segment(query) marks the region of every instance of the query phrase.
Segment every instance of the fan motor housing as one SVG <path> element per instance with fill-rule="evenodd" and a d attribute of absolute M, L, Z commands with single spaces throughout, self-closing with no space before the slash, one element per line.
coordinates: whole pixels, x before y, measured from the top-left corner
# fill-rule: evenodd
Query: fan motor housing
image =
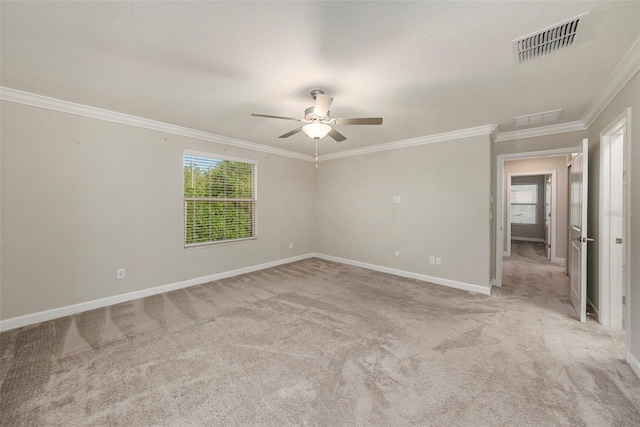
<path fill-rule="evenodd" d="M 328 110 L 326 117 L 321 117 L 314 114 L 314 107 L 313 106 L 308 108 L 304 111 L 306 121 L 322 121 L 329 120 L 330 114 Z"/>

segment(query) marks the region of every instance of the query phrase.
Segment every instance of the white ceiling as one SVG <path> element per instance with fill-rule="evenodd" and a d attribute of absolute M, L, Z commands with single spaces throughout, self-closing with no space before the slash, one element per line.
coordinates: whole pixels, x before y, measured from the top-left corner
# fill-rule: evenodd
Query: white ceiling
<path fill-rule="evenodd" d="M 334 98 L 332 117 L 383 116 L 383 126 L 345 126 L 338 128 L 348 139 L 340 144 L 328 138 L 321 140 L 323 154 L 497 123 L 501 132 L 514 130 L 513 117 L 562 108 L 559 124 L 579 120 L 640 34 L 640 1 L 558 2 L 98 2 L 1 2 L 1 84 L 2 86 L 307 154 L 313 152 L 312 142 L 303 132 L 285 140 L 276 137 L 298 126 L 296 122 L 250 117 L 251 112 L 298 117 L 313 103 L 308 91 L 319 87 Z M 568 19 L 591 10 L 583 40 L 573 46 L 521 64 L 513 58 L 512 40 Z"/>

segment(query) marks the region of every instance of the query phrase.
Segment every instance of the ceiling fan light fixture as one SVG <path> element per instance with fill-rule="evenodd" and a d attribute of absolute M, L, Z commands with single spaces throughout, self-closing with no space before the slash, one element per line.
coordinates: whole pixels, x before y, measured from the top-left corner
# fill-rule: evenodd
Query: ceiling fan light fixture
<path fill-rule="evenodd" d="M 329 125 L 321 123 L 311 123 L 302 127 L 303 132 L 313 139 L 321 139 L 325 137 L 332 129 Z"/>

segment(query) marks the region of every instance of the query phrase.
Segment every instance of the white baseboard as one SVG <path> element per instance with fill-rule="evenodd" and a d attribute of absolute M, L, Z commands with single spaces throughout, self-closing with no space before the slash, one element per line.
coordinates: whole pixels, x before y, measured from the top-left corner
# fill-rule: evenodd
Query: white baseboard
<path fill-rule="evenodd" d="M 565 258 L 561 258 L 557 257 L 553 259 L 552 262 L 565 265 L 564 264 L 566 263 L 566 259 Z"/>
<path fill-rule="evenodd" d="M 628 363 L 636 375 L 640 378 L 640 362 L 629 352 L 627 352 L 627 359 L 626 359 Z"/>
<path fill-rule="evenodd" d="M 314 253 L 314 257 L 326 260 L 345 264 L 395 275 L 402 277 L 411 278 L 440 285 L 472 292 L 490 295 L 491 291 L 491 285 L 484 286 L 451 280 L 402 270 L 362 262 L 333 256 L 318 253 Z"/>
<path fill-rule="evenodd" d="M 518 237 L 516 237 L 512 236 L 511 239 L 512 241 L 516 241 L 535 242 L 539 242 L 544 243 L 545 241 L 544 239 L 538 238 Z"/>
<path fill-rule="evenodd" d="M 80 303 L 21 316 L 0 321 L 0 331 L 5 331 L 82 312 L 116 304 L 150 296 L 222 279 L 252 272 L 313 257 L 315 255 L 310 253 L 297 256 L 219 273 L 146 289 Z"/>

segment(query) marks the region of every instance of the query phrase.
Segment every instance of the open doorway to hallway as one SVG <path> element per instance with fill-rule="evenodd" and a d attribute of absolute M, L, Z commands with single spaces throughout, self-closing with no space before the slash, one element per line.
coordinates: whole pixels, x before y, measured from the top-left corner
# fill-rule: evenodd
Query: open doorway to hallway
<path fill-rule="evenodd" d="M 564 266 L 567 260 L 568 198 L 568 187 L 567 154 L 552 156 L 507 159 L 503 165 L 504 198 L 503 225 L 503 256 L 511 257 L 513 241 L 541 242 L 548 260 Z"/>
<path fill-rule="evenodd" d="M 557 180 L 556 171 L 547 171 L 529 175 L 509 173 L 507 181 L 507 216 L 505 214 L 507 235 L 506 244 L 506 255 L 511 256 L 512 242 L 517 241 L 536 242 L 543 243 L 547 259 L 551 261 L 557 258 L 556 250 L 557 218 L 555 181 Z"/>
<path fill-rule="evenodd" d="M 575 153 L 587 153 L 587 143 L 584 139 L 577 147 L 536 152 L 499 155 L 497 159 L 497 193 L 496 254 L 496 286 L 506 285 L 506 291 L 527 293 L 534 292 L 550 291 L 557 302 L 569 300 L 570 314 L 573 318 L 577 313 L 579 320 L 586 321 L 586 272 L 581 271 L 586 264 L 585 259 L 575 264 L 579 274 L 573 271 L 571 275 L 579 285 L 577 302 L 573 301 L 572 282 L 567 275 L 567 265 L 569 249 L 569 193 L 575 193 L 575 186 L 569 187 L 569 166 L 579 159 L 584 166 L 587 155 Z M 532 176 L 538 175 L 540 191 L 550 196 L 537 201 L 542 217 L 538 223 L 542 226 L 549 225 L 549 233 L 544 233 L 537 241 L 519 238 L 517 230 L 515 235 L 516 239 L 512 239 L 513 229 L 511 211 L 514 207 L 516 212 L 521 208 L 511 205 L 511 187 L 514 177 Z M 583 213 L 580 217 L 586 220 L 587 216 Z M 586 197 L 580 196 L 580 200 L 587 201 Z M 539 276 L 535 273 L 539 271 L 545 273 Z M 580 186 L 586 190 L 587 184 Z M 548 223 L 544 217 L 549 217 Z M 579 203 L 586 208 L 586 204 Z"/>

